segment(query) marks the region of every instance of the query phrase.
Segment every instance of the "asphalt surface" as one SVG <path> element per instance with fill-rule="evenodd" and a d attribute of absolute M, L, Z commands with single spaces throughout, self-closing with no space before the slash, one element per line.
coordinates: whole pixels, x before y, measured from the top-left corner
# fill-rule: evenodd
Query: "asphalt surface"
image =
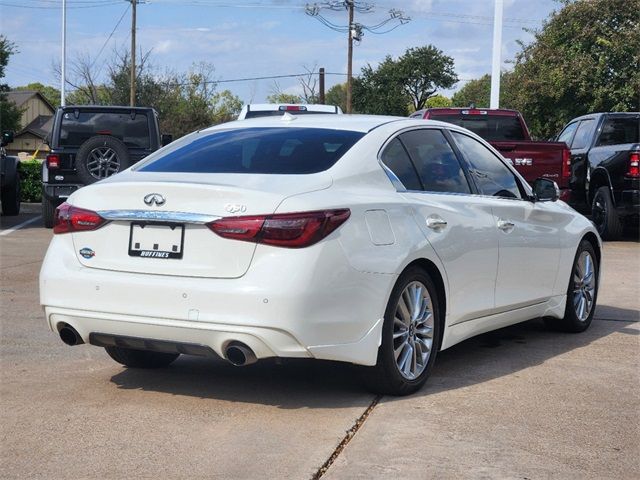
<path fill-rule="evenodd" d="M 0 217 L 0 478 L 92 479 L 149 478 L 283 478 L 310 479 L 322 472 L 325 479 L 380 478 L 640 478 L 640 243 L 632 241 L 606 243 L 604 274 L 596 317 L 589 331 L 576 335 L 549 332 L 536 320 L 483 335 L 441 352 L 428 385 L 421 392 L 406 398 L 375 397 L 362 389 L 351 366 L 325 362 L 265 362 L 243 368 L 205 359 L 181 357 L 169 369 L 150 371 L 127 370 L 112 361 L 101 349 L 89 346 L 67 347 L 47 328 L 38 300 L 38 272 L 52 232 L 41 227 L 41 218 L 13 232 L 12 227 L 39 216 L 38 206 L 27 205 L 19 217 Z"/>

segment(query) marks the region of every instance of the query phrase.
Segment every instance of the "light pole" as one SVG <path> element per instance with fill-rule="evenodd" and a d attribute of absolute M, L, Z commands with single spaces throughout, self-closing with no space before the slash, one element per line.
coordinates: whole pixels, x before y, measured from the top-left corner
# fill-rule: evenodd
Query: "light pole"
<path fill-rule="evenodd" d="M 136 74 L 135 70 L 136 66 L 136 12 L 137 0 L 130 0 L 132 7 L 131 39 L 130 80 L 130 106 L 134 107 L 136 102 L 135 100 L 136 90 Z"/>
<path fill-rule="evenodd" d="M 495 109 L 499 108 L 501 69 L 501 42 L 502 32 L 503 10 L 503 0 L 495 0 L 494 20 L 493 41 L 492 64 L 491 86 L 490 103 L 490 108 Z"/>
<path fill-rule="evenodd" d="M 66 0 L 62 0 L 62 37 L 61 60 L 61 106 L 66 106 L 66 97 L 65 93 L 66 81 L 65 71 L 66 61 Z"/>

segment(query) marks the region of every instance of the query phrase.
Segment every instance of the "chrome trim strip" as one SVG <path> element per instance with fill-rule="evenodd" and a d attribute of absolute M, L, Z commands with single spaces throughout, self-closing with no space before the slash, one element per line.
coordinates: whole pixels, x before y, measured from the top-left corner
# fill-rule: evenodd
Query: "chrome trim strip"
<path fill-rule="evenodd" d="M 185 212 L 167 211 L 138 210 L 104 210 L 95 212 L 108 221 L 124 221 L 139 220 L 153 222 L 171 222 L 197 224 L 206 224 L 221 218 L 221 216 Z"/>

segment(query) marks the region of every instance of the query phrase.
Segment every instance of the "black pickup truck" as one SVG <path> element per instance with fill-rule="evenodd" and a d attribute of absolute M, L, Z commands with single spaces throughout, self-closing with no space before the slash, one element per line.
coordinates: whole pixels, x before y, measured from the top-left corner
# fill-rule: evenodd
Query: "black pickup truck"
<path fill-rule="evenodd" d="M 105 178 L 124 170 L 148 155 L 171 141 L 171 135 L 161 135 L 157 115 L 154 109 L 145 107 L 99 106 L 64 106 L 56 111 L 52 129 L 48 141 L 51 151 L 43 164 L 42 177 L 43 192 L 42 209 L 45 227 L 53 228 L 55 208 L 77 189 Z"/>
<path fill-rule="evenodd" d="M 19 215 L 21 201 L 20 196 L 21 191 L 20 186 L 20 177 L 19 162 L 18 158 L 7 156 L 4 147 L 13 141 L 13 132 L 7 131 L 2 133 L 2 137 L 0 140 L 0 197 L 2 204 L 2 214 L 8 216 Z"/>
<path fill-rule="evenodd" d="M 595 113 L 575 118 L 568 123 L 557 137 L 559 141 L 566 142 L 571 148 L 571 170 L 569 184 L 571 190 L 570 203 L 575 209 L 591 214 L 593 222 L 604 239 L 616 239 L 622 234 L 625 224 L 636 225 L 640 215 L 640 111 L 626 113 Z"/>

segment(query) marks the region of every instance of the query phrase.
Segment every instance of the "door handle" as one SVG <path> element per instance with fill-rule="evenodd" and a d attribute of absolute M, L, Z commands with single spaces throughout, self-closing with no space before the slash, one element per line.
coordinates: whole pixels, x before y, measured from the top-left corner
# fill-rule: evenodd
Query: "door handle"
<path fill-rule="evenodd" d="M 514 229 L 515 225 L 514 223 L 508 220 L 500 219 L 499 219 L 497 223 L 497 227 L 501 230 L 508 233 Z"/>
<path fill-rule="evenodd" d="M 432 229 L 437 231 L 443 229 L 447 226 L 447 222 L 443 219 L 437 216 L 433 216 L 426 219 L 426 224 L 428 228 Z"/>

